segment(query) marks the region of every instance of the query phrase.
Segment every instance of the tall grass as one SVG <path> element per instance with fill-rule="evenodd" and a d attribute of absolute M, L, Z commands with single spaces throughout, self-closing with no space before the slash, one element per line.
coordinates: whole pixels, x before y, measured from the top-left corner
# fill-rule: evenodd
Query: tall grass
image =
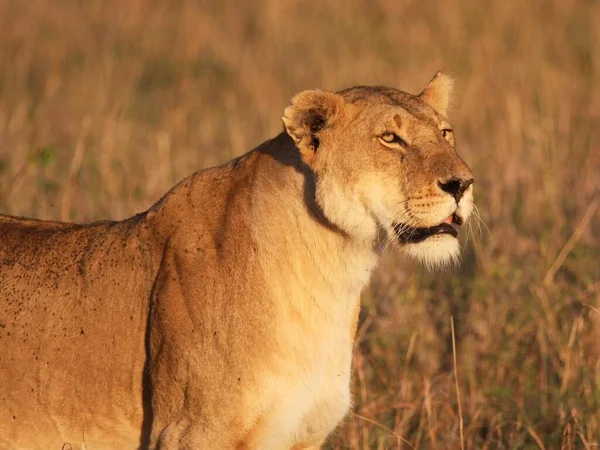
<path fill-rule="evenodd" d="M 475 172 L 475 198 L 486 225 L 462 236 L 467 242 L 461 267 L 451 272 L 431 275 L 390 251 L 365 295 L 354 363 L 355 411 L 329 441 L 329 448 L 376 449 L 395 448 L 596 448 L 600 443 L 600 5 L 594 1 L 496 1 L 456 0 L 425 2 L 408 0 L 256 1 L 62 0 L 0 1 L 0 211 L 48 219 L 87 221 L 103 218 L 122 219 L 147 208 L 182 177 L 247 151 L 281 130 L 279 118 L 289 98 L 300 89 L 315 87 L 336 90 L 356 84 L 385 84 L 417 93 L 438 68 L 456 76 L 458 89 L 451 118 L 457 133 L 459 151 Z"/>

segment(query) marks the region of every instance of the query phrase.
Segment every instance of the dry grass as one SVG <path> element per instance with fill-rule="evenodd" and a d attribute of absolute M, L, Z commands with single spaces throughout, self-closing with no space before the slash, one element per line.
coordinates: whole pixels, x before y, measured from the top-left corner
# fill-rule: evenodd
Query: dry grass
<path fill-rule="evenodd" d="M 502 1 L 450 0 L 444 3 L 403 0 L 306 2 L 273 0 L 243 1 L 63 0 L 0 1 L 0 210 L 10 214 L 79 221 L 126 217 L 147 208 L 176 181 L 194 171 L 241 154 L 281 130 L 279 117 L 290 96 L 302 88 L 319 87 L 335 90 L 355 84 L 386 84 L 417 92 L 439 67 L 457 76 L 459 91 L 452 116 L 462 156 L 471 164 L 476 178 L 476 201 L 488 228 L 475 228 L 459 271 L 432 275 L 390 253 L 366 293 L 355 361 L 355 412 L 330 440 L 330 448 L 466 448 L 470 449 L 597 448 L 600 444 L 600 210 L 600 3 L 593 1 Z M 454 317 L 456 348 L 454 353 L 450 317 Z"/>

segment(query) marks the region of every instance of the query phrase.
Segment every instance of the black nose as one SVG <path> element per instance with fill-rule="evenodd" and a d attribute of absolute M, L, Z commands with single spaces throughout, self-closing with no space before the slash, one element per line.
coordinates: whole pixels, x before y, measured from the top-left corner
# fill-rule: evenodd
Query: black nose
<path fill-rule="evenodd" d="M 444 191 L 452 195 L 458 203 L 462 197 L 467 188 L 474 182 L 473 178 L 467 180 L 458 178 L 452 178 L 446 182 L 442 182 L 438 181 L 439 187 Z"/>

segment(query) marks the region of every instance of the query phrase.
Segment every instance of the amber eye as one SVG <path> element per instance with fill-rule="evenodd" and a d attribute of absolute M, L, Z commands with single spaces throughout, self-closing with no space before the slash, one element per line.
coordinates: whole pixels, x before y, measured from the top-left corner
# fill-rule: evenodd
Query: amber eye
<path fill-rule="evenodd" d="M 379 139 L 382 144 L 389 147 L 406 147 L 407 143 L 399 136 L 392 132 L 387 132 L 380 135 Z"/>

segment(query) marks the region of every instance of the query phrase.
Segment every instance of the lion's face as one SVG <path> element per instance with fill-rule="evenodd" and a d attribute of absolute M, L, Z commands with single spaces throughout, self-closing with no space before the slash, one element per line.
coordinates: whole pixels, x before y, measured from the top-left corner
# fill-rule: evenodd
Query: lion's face
<path fill-rule="evenodd" d="M 381 228 L 407 253 L 431 266 L 445 263 L 458 257 L 457 227 L 469 218 L 473 207 L 472 173 L 456 153 L 452 128 L 445 118 L 451 86 L 450 79 L 439 73 L 418 97 L 391 88 L 369 87 L 355 87 L 336 94 L 320 91 L 304 91 L 294 98 L 283 119 L 288 133 L 294 140 L 306 163 L 310 165 L 316 176 L 316 200 L 328 219 L 350 235 L 360 238 L 373 239 Z"/>

